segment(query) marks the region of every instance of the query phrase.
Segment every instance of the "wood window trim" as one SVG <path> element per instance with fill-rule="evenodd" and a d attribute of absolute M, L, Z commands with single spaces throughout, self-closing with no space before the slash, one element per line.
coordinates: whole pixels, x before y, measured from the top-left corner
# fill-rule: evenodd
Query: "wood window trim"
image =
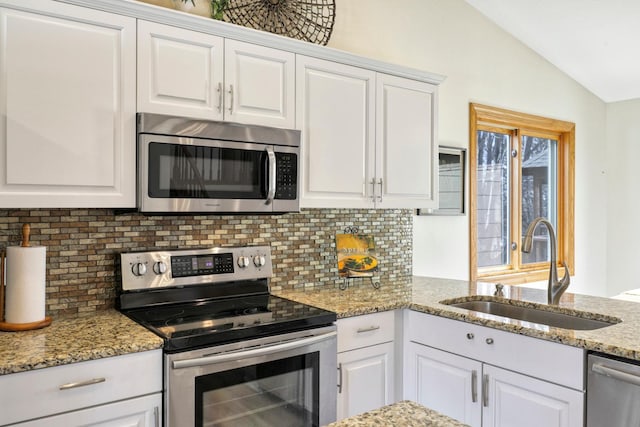
<path fill-rule="evenodd" d="M 557 256 L 560 276 L 564 273 L 561 261 L 565 261 L 571 274 L 575 274 L 575 236 L 574 232 L 575 214 L 575 123 L 567 122 L 475 103 L 469 103 L 469 154 L 468 158 L 469 170 L 469 191 L 470 281 L 478 280 L 494 282 L 498 281 L 510 284 L 519 284 L 548 279 L 549 269 L 548 263 L 537 264 L 527 268 L 498 270 L 479 274 L 477 263 L 477 201 L 476 197 L 477 185 L 475 174 L 477 167 L 477 131 L 479 125 L 500 128 L 506 131 L 518 128 L 536 132 L 561 134 L 558 146 L 558 165 L 557 178 L 559 184 L 557 198 L 558 217 L 557 236 Z M 517 236 L 518 248 L 521 244 L 519 235 Z M 519 175 L 515 182 L 520 186 Z"/>

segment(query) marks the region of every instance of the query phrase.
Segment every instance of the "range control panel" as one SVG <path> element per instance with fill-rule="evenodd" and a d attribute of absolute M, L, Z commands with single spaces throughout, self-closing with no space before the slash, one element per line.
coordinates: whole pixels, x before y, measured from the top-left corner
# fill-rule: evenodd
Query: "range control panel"
<path fill-rule="evenodd" d="M 125 291 L 164 287 L 192 285 L 255 279 L 270 278 L 272 274 L 270 246 L 252 246 L 250 247 L 229 247 L 187 250 L 156 251 L 123 253 L 120 256 L 121 266 L 122 288 Z"/>

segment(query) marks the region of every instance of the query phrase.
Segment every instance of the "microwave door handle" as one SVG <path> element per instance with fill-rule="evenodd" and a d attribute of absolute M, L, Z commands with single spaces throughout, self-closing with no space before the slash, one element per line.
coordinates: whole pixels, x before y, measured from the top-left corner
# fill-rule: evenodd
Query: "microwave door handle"
<path fill-rule="evenodd" d="M 271 204 L 275 198 L 276 184 L 276 157 L 273 150 L 270 146 L 267 150 L 268 164 L 268 190 L 267 197 L 265 203 L 267 205 Z"/>

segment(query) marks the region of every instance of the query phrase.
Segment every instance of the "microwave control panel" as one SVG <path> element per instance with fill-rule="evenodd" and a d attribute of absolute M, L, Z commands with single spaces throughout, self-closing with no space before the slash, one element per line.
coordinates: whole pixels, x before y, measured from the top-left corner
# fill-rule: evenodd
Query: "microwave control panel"
<path fill-rule="evenodd" d="M 275 152 L 277 165 L 276 176 L 276 186 L 275 199 L 293 200 L 297 199 L 297 194 L 298 192 L 297 183 L 298 172 L 297 167 L 297 154 L 293 153 L 289 153 Z"/>

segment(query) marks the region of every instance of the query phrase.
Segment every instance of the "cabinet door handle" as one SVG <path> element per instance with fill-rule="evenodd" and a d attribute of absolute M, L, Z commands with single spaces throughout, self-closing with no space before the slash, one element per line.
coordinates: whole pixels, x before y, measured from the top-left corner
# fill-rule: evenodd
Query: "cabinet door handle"
<path fill-rule="evenodd" d="M 230 97 L 229 113 L 232 114 L 233 114 L 234 96 L 234 89 L 232 84 L 231 83 L 229 91 Z"/>
<path fill-rule="evenodd" d="M 489 404 L 489 398 L 488 394 L 489 384 L 489 377 L 488 373 L 483 375 L 482 394 L 483 406 L 488 408 Z"/>
<path fill-rule="evenodd" d="M 376 326 L 372 325 L 372 326 L 365 328 L 361 328 L 357 329 L 357 333 L 363 333 L 373 331 L 380 329 L 380 326 Z"/>
<path fill-rule="evenodd" d="M 472 370 L 471 385 L 471 392 L 472 402 L 475 403 L 477 402 L 477 370 Z"/>
<path fill-rule="evenodd" d="M 218 106 L 217 108 L 219 113 L 222 113 L 223 105 L 223 95 L 222 84 L 223 83 L 219 82 L 217 87 L 218 99 Z"/>
<path fill-rule="evenodd" d="M 96 384 L 101 383 L 106 381 L 106 378 L 102 377 L 98 378 L 94 378 L 89 380 L 78 382 L 64 384 L 59 386 L 59 390 L 67 390 L 82 387 Z"/>
<path fill-rule="evenodd" d="M 342 365 L 343 364 L 339 363 L 337 368 L 338 372 L 338 382 L 337 387 L 338 389 L 338 393 L 341 394 L 342 390 Z"/>
<path fill-rule="evenodd" d="M 383 180 L 384 179 L 380 178 L 378 184 L 380 185 L 379 202 L 382 202 L 383 200 Z"/>
<path fill-rule="evenodd" d="M 158 406 L 155 406 L 154 409 L 154 426 L 156 427 L 160 427 L 160 421 L 159 410 Z"/>
<path fill-rule="evenodd" d="M 375 193 L 376 193 L 375 189 L 376 187 L 376 183 L 374 178 L 372 178 L 370 183 L 372 186 L 372 194 L 371 196 L 372 202 L 375 202 L 375 197 L 376 199 Z"/>

